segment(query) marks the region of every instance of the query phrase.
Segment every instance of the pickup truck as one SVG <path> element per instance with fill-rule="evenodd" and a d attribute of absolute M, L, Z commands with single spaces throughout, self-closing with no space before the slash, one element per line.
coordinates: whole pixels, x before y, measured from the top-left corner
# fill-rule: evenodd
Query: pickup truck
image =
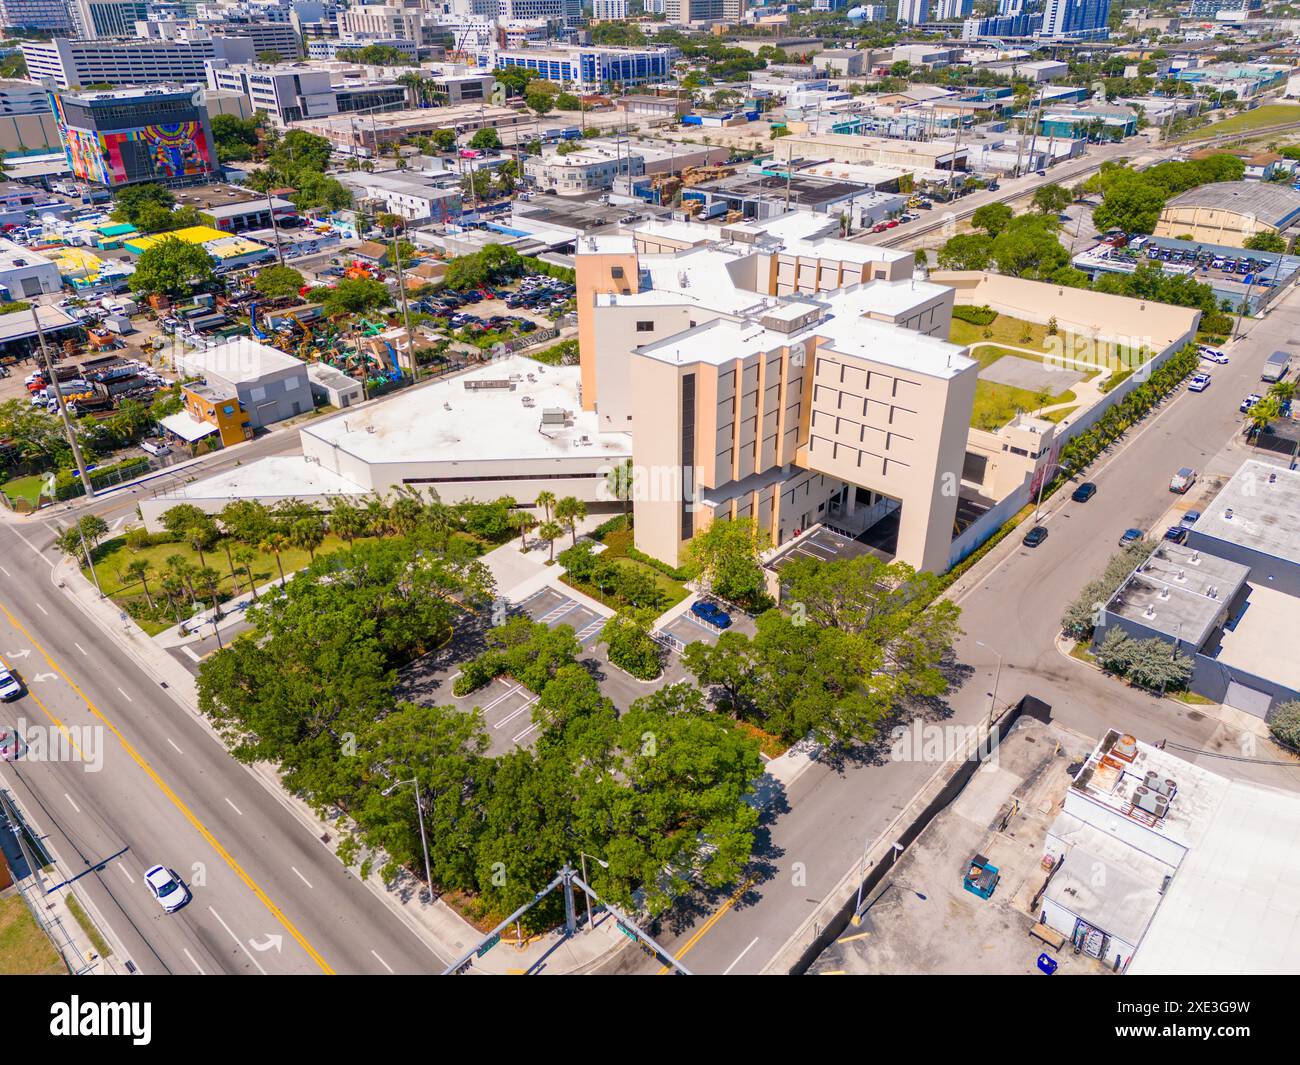
<path fill-rule="evenodd" d="M 1268 383 L 1274 383 L 1280 381 L 1288 374 L 1290 367 L 1290 356 L 1288 352 L 1282 351 L 1276 351 L 1267 358 L 1261 376 L 1261 380 Z"/>

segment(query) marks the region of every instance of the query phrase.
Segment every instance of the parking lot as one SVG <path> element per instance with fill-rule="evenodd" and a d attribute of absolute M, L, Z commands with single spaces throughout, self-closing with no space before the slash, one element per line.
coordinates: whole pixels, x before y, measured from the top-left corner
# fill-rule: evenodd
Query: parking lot
<path fill-rule="evenodd" d="M 692 642 L 702 642 L 716 644 L 723 631 L 736 631 L 752 637 L 756 628 L 751 618 L 734 610 L 728 611 L 732 624 L 725 630 L 709 624 L 698 618 L 688 610 L 670 621 L 656 630 L 656 635 L 664 637 L 673 649 L 679 651 Z"/>
<path fill-rule="evenodd" d="M 589 645 L 598 637 L 606 619 L 593 609 L 551 587 L 546 587 L 525 598 L 515 605 L 535 621 L 545 624 L 552 629 L 564 623 L 572 627 L 578 640 L 584 647 Z"/>

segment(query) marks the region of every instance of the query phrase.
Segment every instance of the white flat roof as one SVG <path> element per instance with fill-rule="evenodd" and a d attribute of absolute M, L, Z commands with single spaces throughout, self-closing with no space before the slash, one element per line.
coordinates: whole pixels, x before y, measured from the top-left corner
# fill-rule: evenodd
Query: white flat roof
<path fill-rule="evenodd" d="M 0 344 L 10 341 L 36 336 L 36 329 L 31 310 L 0 315 Z M 45 330 L 59 330 L 78 325 L 77 320 L 60 308 L 44 305 L 38 305 L 37 310 L 41 327 Z"/>
<path fill-rule="evenodd" d="M 366 489 L 315 462 L 309 462 L 302 456 L 271 456 L 242 465 L 216 475 L 181 486 L 174 494 L 177 499 L 300 498 L 335 495 L 366 495 Z"/>
<path fill-rule="evenodd" d="M 211 374 L 231 383 L 256 381 L 265 375 L 304 365 L 302 361 L 275 348 L 246 337 L 239 337 L 205 350 L 190 352 L 177 357 L 177 363 L 186 370 L 203 375 Z"/>
<path fill-rule="evenodd" d="M 550 367 L 520 355 L 497 360 L 457 377 L 402 392 L 374 405 L 304 426 L 300 433 L 373 464 L 596 459 L 620 460 L 631 455 L 630 433 L 600 433 L 596 412 L 582 411 L 579 399 L 580 367 Z M 543 424 L 543 411 L 558 408 L 569 414 L 564 424 Z M 475 389 L 467 386 L 485 382 L 509 382 L 509 387 Z"/>
<path fill-rule="evenodd" d="M 1183 861 L 1127 972 L 1140 975 L 1245 974 L 1290 975 L 1300 972 L 1300 795 L 1238 780 L 1232 781 L 1210 820 L 1203 837 Z"/>
<path fill-rule="evenodd" d="M 1300 562 L 1300 472 L 1248 458 L 1205 508 L 1194 529 L 1197 534 L 1216 538 L 1292 562 Z"/>
<path fill-rule="evenodd" d="M 7 239 L 0 239 L 0 271 L 9 271 L 19 269 L 28 269 L 51 265 L 51 260 L 41 254 Z"/>
<path fill-rule="evenodd" d="M 188 442 L 193 442 L 217 431 L 218 427 L 214 424 L 200 421 L 184 411 L 162 418 L 160 423 L 166 428 Z"/>

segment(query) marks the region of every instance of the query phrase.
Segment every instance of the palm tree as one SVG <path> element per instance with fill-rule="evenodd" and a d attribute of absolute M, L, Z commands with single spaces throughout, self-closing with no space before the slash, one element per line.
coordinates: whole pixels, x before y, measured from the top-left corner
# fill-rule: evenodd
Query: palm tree
<path fill-rule="evenodd" d="M 281 585 L 286 581 L 281 560 L 281 551 L 289 545 L 288 538 L 282 533 L 277 532 L 269 535 L 258 545 L 258 549 L 264 553 L 274 553 L 276 559 Z"/>
<path fill-rule="evenodd" d="M 162 590 L 167 599 L 168 604 L 172 609 L 178 625 L 182 620 L 177 602 L 184 596 L 185 589 L 183 583 L 176 575 L 165 573 L 161 579 Z"/>
<path fill-rule="evenodd" d="M 417 496 L 409 492 L 400 492 L 389 506 L 389 520 L 391 525 L 397 533 L 403 536 L 409 536 L 420 521 L 422 506 Z"/>
<path fill-rule="evenodd" d="M 551 522 L 551 508 L 556 502 L 556 497 L 552 492 L 543 490 L 538 495 L 535 506 L 539 508 L 543 508 L 545 512 L 545 521 Z"/>
<path fill-rule="evenodd" d="M 368 529 L 373 536 L 385 537 L 390 529 L 390 512 L 388 506 L 381 496 L 373 494 L 366 498 L 364 505 L 364 513 Z"/>
<path fill-rule="evenodd" d="M 329 514 L 329 524 L 330 530 L 347 542 L 351 549 L 356 538 L 364 534 L 368 518 L 365 512 L 345 499 L 340 499 L 334 505 Z"/>
<path fill-rule="evenodd" d="M 634 476 L 632 460 L 628 459 L 623 463 L 610 469 L 606 477 L 606 487 L 610 495 L 625 502 L 625 513 L 629 512 L 633 492 Z"/>
<path fill-rule="evenodd" d="M 563 535 L 564 529 L 559 523 L 552 521 L 546 521 L 539 526 L 538 534 L 541 539 L 548 542 L 550 549 L 550 562 L 554 563 L 555 551 L 555 541 Z"/>
<path fill-rule="evenodd" d="M 221 544 L 225 551 L 236 595 L 242 594 L 242 589 L 233 558 L 231 550 L 230 541 L 229 537 L 222 537 Z"/>
<path fill-rule="evenodd" d="M 1257 436 L 1281 415 L 1281 403 L 1277 397 L 1271 394 L 1266 396 L 1254 405 L 1247 413 L 1248 437 Z"/>
<path fill-rule="evenodd" d="M 251 564 L 257 556 L 249 547 L 241 546 L 234 551 L 234 560 L 247 575 L 254 603 L 258 601 L 258 595 L 255 578 L 251 569 Z"/>
<path fill-rule="evenodd" d="M 325 533 L 323 524 L 319 518 L 303 518 L 294 522 L 289 531 L 289 539 L 293 546 L 308 550 L 310 560 L 314 562 L 314 551 L 322 545 Z"/>
<path fill-rule="evenodd" d="M 520 530 L 521 550 L 527 550 L 527 533 L 538 525 L 538 519 L 530 512 L 521 510 L 513 512 L 511 521 Z"/>
<path fill-rule="evenodd" d="M 203 598 L 211 602 L 214 610 L 215 617 L 219 620 L 222 616 L 217 596 L 221 578 L 220 574 L 215 570 L 209 567 L 201 567 L 193 577 L 196 583 L 203 593 Z"/>
<path fill-rule="evenodd" d="M 202 520 L 197 519 L 183 530 L 182 535 L 183 542 L 197 552 L 200 568 L 206 567 L 206 562 L 203 551 L 204 546 L 211 546 L 218 533 L 215 522 L 205 514 Z"/>
<path fill-rule="evenodd" d="M 585 503 L 575 497 L 569 496 L 558 500 L 555 507 L 555 515 L 557 520 L 568 528 L 571 534 L 573 545 L 576 546 L 576 524 L 587 516 L 587 509 Z"/>
<path fill-rule="evenodd" d="M 182 584 L 189 596 L 192 604 L 197 602 L 197 597 L 195 593 L 193 579 L 195 571 L 194 565 L 183 555 L 177 554 L 168 557 L 165 562 L 171 576 Z"/>
<path fill-rule="evenodd" d="M 1296 381 L 1280 381 L 1273 384 L 1269 389 L 1268 394 L 1277 398 L 1281 404 L 1293 400 L 1297 391 L 1300 386 Z"/>
<path fill-rule="evenodd" d="M 153 575 L 152 567 L 146 559 L 135 559 L 130 562 L 119 575 L 119 580 L 124 584 L 140 582 L 151 612 L 155 607 L 148 585 L 148 581 Z"/>

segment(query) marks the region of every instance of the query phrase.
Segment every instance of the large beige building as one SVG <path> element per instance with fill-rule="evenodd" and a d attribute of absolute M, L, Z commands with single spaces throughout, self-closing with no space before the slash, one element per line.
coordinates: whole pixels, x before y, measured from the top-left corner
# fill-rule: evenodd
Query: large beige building
<path fill-rule="evenodd" d="M 917 567 L 941 572 L 947 566 L 978 368 L 961 347 L 948 343 L 954 290 L 912 277 L 912 254 L 797 232 L 825 224 L 825 220 L 788 216 L 775 225 L 743 225 L 717 230 L 685 223 L 649 223 L 622 236 L 583 239 L 578 246 L 577 273 L 583 408 L 596 411 L 601 432 L 632 432 L 637 547 L 676 564 L 686 543 L 716 517 L 755 518 L 776 546 L 835 512 L 849 523 L 860 505 L 872 512 L 898 512 L 897 557 Z"/>
<path fill-rule="evenodd" d="M 1161 212 L 1154 232 L 1156 236 L 1187 239 L 1199 242 L 1242 248 L 1246 239 L 1259 232 L 1280 233 L 1300 218 L 1300 194 L 1287 187 L 1259 181 L 1213 183 L 1189 190 L 1169 200 Z"/>

